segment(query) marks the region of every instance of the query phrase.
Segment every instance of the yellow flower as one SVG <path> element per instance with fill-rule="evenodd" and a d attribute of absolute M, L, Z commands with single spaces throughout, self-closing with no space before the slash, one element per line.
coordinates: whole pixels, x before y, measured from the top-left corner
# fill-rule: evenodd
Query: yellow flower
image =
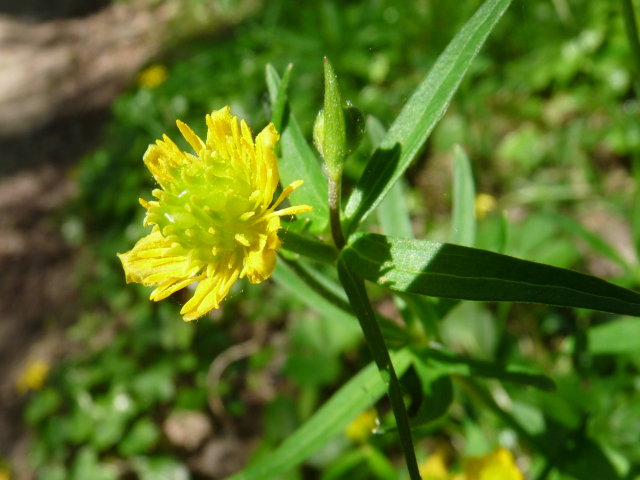
<path fill-rule="evenodd" d="M 349 439 L 357 443 L 365 443 L 377 425 L 377 412 L 373 409 L 367 409 L 360 413 L 345 429 L 344 433 Z"/>
<path fill-rule="evenodd" d="M 139 87 L 144 88 L 154 88 L 165 82 L 168 75 L 167 68 L 162 65 L 156 64 L 148 67 L 138 74 L 138 83 Z"/>
<path fill-rule="evenodd" d="M 16 382 L 16 390 L 20 393 L 25 393 L 30 390 L 38 390 L 42 387 L 50 369 L 50 365 L 46 362 L 41 360 L 34 360 L 28 362 Z"/>
<path fill-rule="evenodd" d="M 446 464 L 446 452 L 442 449 L 438 449 L 423 462 L 419 466 L 421 476 L 425 480 L 524 480 L 523 474 L 517 467 L 513 456 L 510 451 L 504 448 L 498 448 L 493 451 L 483 456 L 467 458 L 464 464 L 463 472 L 453 474 L 448 468 Z"/>
<path fill-rule="evenodd" d="M 489 194 L 483 193 L 479 193 L 475 199 L 475 205 L 476 217 L 479 219 L 483 219 L 486 215 L 488 213 L 494 209 L 496 205 L 496 201 L 495 197 Z"/>
<path fill-rule="evenodd" d="M 446 453 L 443 448 L 439 448 L 418 466 L 420 474 L 424 480 L 450 480 L 450 473 L 446 463 Z"/>
<path fill-rule="evenodd" d="M 524 476 L 515 463 L 514 458 L 511 452 L 504 448 L 499 448 L 481 457 L 472 457 L 466 460 L 464 471 L 466 480 L 524 480 Z"/>
<path fill-rule="evenodd" d="M 185 320 L 193 320 L 216 308 L 237 279 L 246 276 L 251 283 L 260 283 L 272 274 L 276 263 L 276 253 L 280 246 L 278 234 L 281 216 L 309 212 L 311 207 L 304 205 L 275 210 L 289 194 L 303 183 L 299 180 L 286 187 L 274 203 L 273 196 L 279 181 L 279 176 L 274 148 L 280 137 L 271 123 L 254 139 L 246 123 L 230 113 L 230 107 L 225 107 L 206 116 L 207 136 L 204 142 L 184 123 L 176 121 L 181 133 L 194 150 L 195 155 L 181 151 L 166 135 L 148 148 L 143 159 L 161 188 L 152 191 L 155 201 L 139 200 L 147 210 L 145 225 L 153 225 L 151 233 L 137 242 L 131 251 L 118 255 L 125 271 L 127 283 L 134 282 L 156 287 L 149 297 L 156 302 L 194 282 L 198 282 L 193 297 L 183 306 L 181 313 Z"/>

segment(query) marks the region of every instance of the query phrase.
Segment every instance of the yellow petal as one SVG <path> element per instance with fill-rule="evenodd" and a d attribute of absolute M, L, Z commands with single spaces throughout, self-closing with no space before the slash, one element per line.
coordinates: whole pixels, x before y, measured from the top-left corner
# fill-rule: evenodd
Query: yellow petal
<path fill-rule="evenodd" d="M 190 321 L 198 318 L 204 315 L 211 310 L 219 308 L 219 303 L 228 293 L 233 284 L 237 279 L 239 275 L 238 269 L 225 269 L 219 268 L 215 274 L 200 281 L 195 291 L 193 296 L 183 307 L 180 312 L 182 314 L 185 321 Z"/>
<path fill-rule="evenodd" d="M 306 205 L 297 205 L 275 211 L 274 214 L 278 216 L 290 215 L 294 215 L 311 211 L 313 207 Z"/>
<path fill-rule="evenodd" d="M 277 164 L 277 159 L 274 150 L 279 138 L 278 134 L 273 123 L 269 123 L 257 136 L 255 142 L 255 152 L 256 170 L 254 180 L 254 186 L 262 192 L 262 204 L 263 208 L 267 208 L 273 199 L 273 194 L 279 182 L 279 176 Z"/>
<path fill-rule="evenodd" d="M 170 170 L 191 161 L 168 136 L 163 135 L 163 140 L 157 140 L 155 144 L 149 146 L 146 151 L 143 157 L 143 161 L 158 183 L 164 188 L 176 180 Z"/>
<path fill-rule="evenodd" d="M 277 259 L 276 251 L 280 246 L 280 241 L 277 235 L 277 228 L 262 237 L 257 247 L 253 250 L 246 252 L 244 260 L 244 266 L 240 277 L 246 276 L 252 284 L 260 283 L 268 278 L 273 272 L 275 268 Z M 279 217 L 273 217 L 277 219 L 279 225 Z"/>
<path fill-rule="evenodd" d="M 177 119 L 176 123 L 180 131 L 185 139 L 191 146 L 198 155 L 205 146 L 204 142 L 198 137 L 188 125 L 181 121 Z"/>
<path fill-rule="evenodd" d="M 159 231 L 154 229 L 151 233 L 138 241 L 132 250 L 123 254 L 118 254 L 124 269 L 127 283 L 137 282 L 146 285 L 154 285 L 160 282 L 164 277 L 179 278 L 191 276 L 193 268 L 185 250 L 178 248 L 165 239 Z"/>

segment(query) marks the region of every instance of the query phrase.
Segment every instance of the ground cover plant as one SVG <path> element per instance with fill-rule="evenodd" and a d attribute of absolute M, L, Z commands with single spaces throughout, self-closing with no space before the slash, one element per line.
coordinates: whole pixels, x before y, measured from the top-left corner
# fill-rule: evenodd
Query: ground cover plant
<path fill-rule="evenodd" d="M 34 395 L 24 414 L 38 435 L 31 453 L 40 478 L 221 478 L 455 478 L 479 478 L 497 471 L 509 478 L 563 478 L 636 478 L 639 464 L 637 403 L 639 306 L 638 287 L 637 156 L 640 148 L 631 54 L 621 5 L 490 1 L 444 8 L 428 2 L 400 8 L 391 2 L 337 4 L 329 2 L 291 14 L 285 2 L 275 2 L 237 34 L 237 42 L 215 53 L 203 40 L 190 45 L 192 57 L 171 62 L 157 86 L 147 80 L 118 101 L 105 147 L 88 158 L 78 173 L 83 194 L 65 228 L 71 241 L 92 245 L 86 252 L 96 263 L 85 272 L 87 310 L 69 335 L 89 345 L 85 353 L 55 368 L 43 390 Z M 314 209 L 282 223 L 280 257 L 270 281 L 257 287 L 237 283 L 214 318 L 185 325 L 178 312 L 192 294 L 152 305 L 148 289 L 126 286 L 114 252 L 125 252 L 146 233 L 136 196 L 149 199 L 150 177 L 139 162 L 147 144 L 166 132 L 177 142 L 181 135 L 169 125 L 179 117 L 205 139 L 202 117 L 227 105 L 254 126 L 272 121 L 280 135 L 278 166 L 282 187 L 302 178 L 305 183 L 290 194 L 291 205 L 309 205 Z M 233 448 L 246 456 L 227 470 L 197 464 L 198 449 L 172 443 L 165 421 L 185 411 L 202 412 Z M 283 48 L 299 42 L 302 61 L 284 61 Z M 215 364 L 236 344 L 248 347 L 235 361 Z M 270 32 L 285 25 L 283 39 L 258 49 Z M 308 39 L 311 28 L 322 32 L 322 41 Z M 437 36 L 423 25 L 438 25 L 447 18 Z M 352 47 L 340 50 L 348 34 L 354 34 Z M 325 165 L 307 140 L 313 135 Z M 269 388 L 272 377 L 281 379 L 281 389 Z M 612 284 L 578 271 L 607 276 Z M 185 152 L 198 141 L 178 143 Z M 402 19 L 408 28 L 389 27 Z M 367 117 L 361 120 L 348 99 Z M 435 46 L 425 53 L 425 39 Z M 364 46 L 376 52 L 363 57 Z"/>

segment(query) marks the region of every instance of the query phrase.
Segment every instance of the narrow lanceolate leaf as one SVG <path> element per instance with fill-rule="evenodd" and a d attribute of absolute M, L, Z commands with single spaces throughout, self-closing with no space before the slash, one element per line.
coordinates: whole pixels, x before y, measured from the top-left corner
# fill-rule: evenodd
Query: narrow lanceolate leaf
<path fill-rule="evenodd" d="M 549 218 L 557 223 L 568 232 L 584 241 L 596 251 L 618 265 L 624 270 L 629 271 L 630 266 L 616 250 L 613 246 L 608 243 L 601 237 L 590 231 L 577 221 L 565 216 L 557 214 L 548 214 Z"/>
<path fill-rule="evenodd" d="M 308 458 L 341 432 L 359 413 L 373 404 L 385 393 L 386 388 L 375 365 L 371 364 L 355 376 L 327 401 L 316 413 L 291 435 L 272 453 L 264 457 L 228 480 L 272 480 L 280 478 L 284 472 L 298 465 Z M 407 350 L 403 350 L 390 354 L 396 371 L 400 376 L 407 369 L 410 363 L 411 356 Z"/>
<path fill-rule="evenodd" d="M 478 249 L 443 243 L 383 236 L 376 234 L 362 234 L 341 252 L 342 260 L 353 270 L 364 278 L 394 290 L 431 296 L 486 301 L 514 301 L 586 308 L 614 313 L 640 316 L 640 294 L 612 284 L 595 277 L 563 269 Z"/>
<path fill-rule="evenodd" d="M 413 230 L 407 200 L 408 188 L 404 179 L 400 179 L 391 189 L 377 210 L 378 219 L 383 232 L 389 234 L 396 236 L 409 238 L 413 237 Z"/>
<path fill-rule="evenodd" d="M 406 182 L 401 178 L 390 190 L 387 196 L 381 203 L 377 211 L 378 217 L 383 233 L 401 237 L 413 237 L 413 232 L 407 199 L 407 189 Z M 384 137 L 386 131 L 380 120 L 370 115 L 367 120 L 367 132 L 373 144 L 378 145 Z"/>
<path fill-rule="evenodd" d="M 459 32 L 440 56 L 428 75 L 418 87 L 390 128 L 386 136 L 379 146 L 377 154 L 373 155 L 347 203 L 345 212 L 348 223 L 348 231 L 353 231 L 359 222 L 373 210 L 419 154 L 432 129 L 445 112 L 464 75 L 492 30 L 509 5 L 511 0 L 487 0 Z"/>
<path fill-rule="evenodd" d="M 453 203 L 451 242 L 457 244 L 467 246 L 473 246 L 475 242 L 476 223 L 475 208 L 475 189 L 471 165 L 465 152 L 461 147 L 457 145 L 454 150 Z"/>
<path fill-rule="evenodd" d="M 267 84 L 271 102 L 273 106 L 273 121 L 279 123 L 281 153 L 279 161 L 279 166 L 281 182 L 285 186 L 298 179 L 303 179 L 305 183 L 290 195 L 292 204 L 305 204 L 313 206 L 313 210 L 304 216 L 309 222 L 308 230 L 313 233 L 321 233 L 325 231 L 328 225 L 327 182 L 321 166 L 315 154 L 306 141 L 294 116 L 289 109 L 288 102 L 282 96 L 287 94 L 285 89 L 281 87 L 282 82 L 276 71 L 271 65 L 267 65 L 266 70 Z"/>
<path fill-rule="evenodd" d="M 286 249 L 290 251 L 310 258 L 319 262 L 328 263 L 333 263 L 337 262 L 338 252 L 333 246 L 321 242 L 307 235 L 300 234 L 284 228 L 278 231 L 278 235 L 282 242 L 282 248 Z"/>
<path fill-rule="evenodd" d="M 467 358 L 443 348 L 423 348 L 414 352 L 415 356 L 424 364 L 433 377 L 453 375 L 459 375 L 474 378 L 494 378 L 499 380 L 532 387 L 548 391 L 555 391 L 555 384 L 549 377 L 523 367 L 508 365 L 507 366 L 495 363 Z"/>

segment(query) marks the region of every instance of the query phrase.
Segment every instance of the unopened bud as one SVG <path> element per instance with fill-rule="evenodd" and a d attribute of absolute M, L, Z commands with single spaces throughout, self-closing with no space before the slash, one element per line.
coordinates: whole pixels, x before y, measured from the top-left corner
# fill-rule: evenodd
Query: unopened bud
<path fill-rule="evenodd" d="M 345 122 L 346 146 L 346 150 L 345 154 L 350 154 L 358 147 L 363 137 L 365 129 L 365 124 L 364 117 L 360 110 L 354 106 L 351 102 L 347 102 L 342 108 Z M 313 139 L 315 147 L 322 157 L 324 157 L 324 109 L 320 109 L 316 117 L 313 129 Z"/>

